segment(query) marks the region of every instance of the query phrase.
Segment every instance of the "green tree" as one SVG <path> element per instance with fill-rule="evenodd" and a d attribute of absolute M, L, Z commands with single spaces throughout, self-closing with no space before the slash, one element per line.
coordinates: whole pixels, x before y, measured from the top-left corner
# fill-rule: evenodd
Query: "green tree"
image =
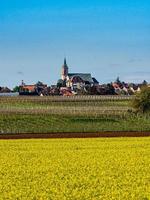
<path fill-rule="evenodd" d="M 13 89 L 13 92 L 19 92 L 20 88 L 19 86 L 15 86 Z"/>
<path fill-rule="evenodd" d="M 146 87 L 146 86 L 142 88 L 140 93 L 137 93 L 135 99 L 133 101 L 133 106 L 138 112 L 145 113 L 149 111 L 150 111 L 150 87 Z"/>
<path fill-rule="evenodd" d="M 57 83 L 57 87 L 59 88 L 64 87 L 66 87 L 66 80 L 59 79 Z"/>

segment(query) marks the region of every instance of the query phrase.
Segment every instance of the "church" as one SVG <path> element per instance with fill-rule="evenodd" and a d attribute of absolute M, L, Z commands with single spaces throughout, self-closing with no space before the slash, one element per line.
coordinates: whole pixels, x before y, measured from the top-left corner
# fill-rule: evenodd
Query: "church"
<path fill-rule="evenodd" d="M 93 77 L 92 77 L 90 73 L 69 73 L 69 69 L 66 61 L 66 57 L 64 60 L 64 63 L 62 67 L 61 76 L 61 80 L 66 82 L 66 87 L 68 87 L 74 89 L 78 88 L 78 89 L 82 88 L 87 85 L 90 86 L 97 85 L 100 83 Z"/>

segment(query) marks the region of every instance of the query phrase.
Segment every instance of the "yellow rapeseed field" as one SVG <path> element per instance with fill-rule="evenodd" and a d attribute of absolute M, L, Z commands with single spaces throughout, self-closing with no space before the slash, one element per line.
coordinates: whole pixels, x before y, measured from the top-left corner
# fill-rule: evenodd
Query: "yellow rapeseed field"
<path fill-rule="evenodd" d="M 131 138 L 85 139 L 61 139 L 39 140 L 0 140 L 0 200 L 81 200 L 146 200 L 150 199 L 150 158 L 149 154 L 150 150 L 150 137 L 146 138 Z"/>

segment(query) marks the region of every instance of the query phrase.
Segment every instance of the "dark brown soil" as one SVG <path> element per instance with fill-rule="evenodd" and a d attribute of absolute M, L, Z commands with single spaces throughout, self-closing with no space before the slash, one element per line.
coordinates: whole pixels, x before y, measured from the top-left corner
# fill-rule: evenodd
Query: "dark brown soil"
<path fill-rule="evenodd" d="M 58 138 L 92 138 L 105 137 L 109 138 L 107 137 L 146 137 L 150 136 L 150 132 L 121 132 L 117 131 L 119 132 L 109 132 L 91 133 L 50 133 L 32 134 L 31 133 L 25 134 L 0 134 L 0 139 L 41 139 Z"/>

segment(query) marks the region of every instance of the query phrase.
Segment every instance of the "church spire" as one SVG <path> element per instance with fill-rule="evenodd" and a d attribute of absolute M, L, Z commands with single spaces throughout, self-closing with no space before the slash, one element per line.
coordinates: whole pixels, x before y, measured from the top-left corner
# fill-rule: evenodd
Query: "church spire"
<path fill-rule="evenodd" d="M 64 63 L 62 67 L 61 77 L 63 77 L 60 79 L 65 80 L 67 78 L 68 74 L 68 68 L 67 64 L 66 57 L 64 59 Z"/>
<path fill-rule="evenodd" d="M 64 66 L 66 66 L 67 65 L 66 56 L 64 59 Z"/>

